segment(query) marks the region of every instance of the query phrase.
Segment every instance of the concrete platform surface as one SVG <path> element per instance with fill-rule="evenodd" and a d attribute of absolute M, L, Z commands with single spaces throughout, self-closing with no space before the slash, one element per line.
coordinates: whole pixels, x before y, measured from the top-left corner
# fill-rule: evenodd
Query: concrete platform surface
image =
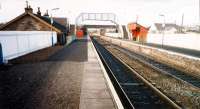
<path fill-rule="evenodd" d="M 107 87 L 106 82 L 102 71 L 97 59 L 97 57 L 94 51 L 94 46 L 93 48 L 92 44 L 90 40 L 88 43 L 88 61 L 86 62 L 84 62 L 84 68 L 82 80 L 81 90 L 80 105 L 80 109 L 115 109 L 113 101 L 109 92 L 108 85 Z"/>
<path fill-rule="evenodd" d="M 1 76 L 0 79 L 0 109 L 79 109 L 114 109 L 114 104 L 110 92 L 106 84 L 103 73 L 98 62 L 97 57 L 94 52 L 94 47 L 93 49 L 91 41 L 85 39 L 75 41 L 68 46 L 65 47 L 50 57 L 46 60 L 39 61 L 31 63 L 16 64 L 0 69 Z M 40 55 L 40 50 L 35 54 Z"/>
<path fill-rule="evenodd" d="M 186 55 L 192 56 L 195 57 L 200 58 L 200 51 L 199 50 L 184 48 L 178 47 L 166 45 L 163 45 L 163 48 L 162 45 L 158 44 L 150 43 L 145 43 L 145 45 L 157 48 L 166 50 L 175 52 L 180 53 Z"/>

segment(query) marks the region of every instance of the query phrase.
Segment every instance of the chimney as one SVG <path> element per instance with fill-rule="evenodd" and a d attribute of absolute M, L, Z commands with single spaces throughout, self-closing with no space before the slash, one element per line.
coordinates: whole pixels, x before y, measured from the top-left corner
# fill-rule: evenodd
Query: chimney
<path fill-rule="evenodd" d="M 26 1 L 26 5 L 25 12 L 27 13 L 30 12 L 28 13 L 33 13 L 33 9 L 31 7 L 28 3 L 28 1 Z"/>
<path fill-rule="evenodd" d="M 40 7 L 38 7 L 37 15 L 41 16 L 41 14 Z"/>
<path fill-rule="evenodd" d="M 48 10 L 46 10 L 46 14 L 45 12 L 44 16 L 49 17 Z"/>
<path fill-rule="evenodd" d="M 30 12 L 28 13 L 33 13 L 33 10 L 30 5 L 29 6 L 25 8 L 25 12 L 27 13 Z"/>

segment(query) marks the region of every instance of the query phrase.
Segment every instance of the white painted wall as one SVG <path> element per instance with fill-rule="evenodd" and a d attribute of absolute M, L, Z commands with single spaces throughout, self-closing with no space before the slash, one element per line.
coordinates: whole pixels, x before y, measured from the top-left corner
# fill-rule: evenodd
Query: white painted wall
<path fill-rule="evenodd" d="M 191 49 L 200 50 L 200 34 L 190 33 L 186 33 L 188 34 L 165 34 L 164 37 L 164 45 L 168 45 L 177 47 L 181 47 Z M 149 33 L 147 38 L 147 42 L 149 43 L 162 44 L 162 34 L 155 34 Z"/>
<path fill-rule="evenodd" d="M 2 44 L 3 56 L 4 60 L 8 60 L 24 55 L 47 47 L 52 46 L 52 32 L 48 31 L 0 31 L 0 43 Z M 53 32 L 53 43 L 56 44 L 57 42 L 57 36 L 56 32 Z"/>

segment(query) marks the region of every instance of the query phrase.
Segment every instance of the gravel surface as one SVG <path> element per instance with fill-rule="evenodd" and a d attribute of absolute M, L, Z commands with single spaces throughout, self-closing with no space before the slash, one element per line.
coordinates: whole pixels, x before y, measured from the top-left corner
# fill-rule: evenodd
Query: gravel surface
<path fill-rule="evenodd" d="M 181 104 L 184 108 L 193 109 L 199 109 L 200 107 L 200 89 L 192 86 L 192 85 L 185 83 L 179 80 L 173 78 L 169 76 L 156 71 L 149 67 L 141 63 L 134 59 L 123 53 L 107 42 L 101 40 L 97 40 L 106 47 L 106 49 L 113 53 L 116 56 L 124 61 L 140 74 L 142 76 L 146 79 L 152 83 L 154 83 L 154 85 L 164 93 L 168 95 L 169 97 L 174 99 L 177 103 Z"/>
<path fill-rule="evenodd" d="M 79 107 L 80 96 L 81 86 L 81 80 L 82 76 L 83 64 L 87 59 L 87 41 L 76 41 L 67 47 L 57 47 L 41 50 L 15 60 L 16 61 L 10 61 L 14 63 L 14 64 L 7 66 L 1 66 L 0 71 L 1 74 L 0 79 L 0 109 L 78 109 Z"/>

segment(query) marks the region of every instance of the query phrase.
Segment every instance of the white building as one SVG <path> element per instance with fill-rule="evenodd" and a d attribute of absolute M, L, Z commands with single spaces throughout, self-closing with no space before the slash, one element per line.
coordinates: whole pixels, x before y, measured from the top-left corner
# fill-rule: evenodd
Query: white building
<path fill-rule="evenodd" d="M 162 33 L 163 30 L 165 30 L 165 33 L 170 34 L 178 33 L 180 31 L 181 27 L 175 24 L 168 23 L 167 22 L 163 28 L 163 24 L 161 23 L 153 23 L 155 24 L 151 25 L 149 32 L 151 33 L 158 34 Z"/>

